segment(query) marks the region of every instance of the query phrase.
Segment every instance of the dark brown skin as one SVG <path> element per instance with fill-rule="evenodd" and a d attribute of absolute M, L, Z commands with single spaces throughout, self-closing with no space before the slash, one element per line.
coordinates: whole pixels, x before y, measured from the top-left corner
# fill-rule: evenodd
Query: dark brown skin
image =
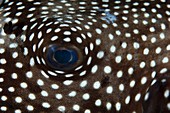
<path fill-rule="evenodd" d="M 5 1 L 1 2 L 0 19 L 0 112 L 12 113 L 17 112 L 30 113 L 169 113 L 170 111 L 170 30 L 170 0 L 114 0 L 116 1 L 106 0 L 40 0 L 14 0 L 9 2 Z M 67 50 L 71 49 L 76 51 L 78 59 L 70 65 L 74 55 L 67 64 L 58 63 L 52 54 L 48 51 L 53 49 L 55 44 L 56 50 L 63 48 Z M 63 64 L 66 67 L 62 68 Z"/>

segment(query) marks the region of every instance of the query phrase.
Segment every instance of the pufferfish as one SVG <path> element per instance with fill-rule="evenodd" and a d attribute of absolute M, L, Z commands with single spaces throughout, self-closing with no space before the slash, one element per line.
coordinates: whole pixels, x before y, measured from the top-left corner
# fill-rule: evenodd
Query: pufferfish
<path fill-rule="evenodd" d="M 0 48 L 0 112 L 3 113 L 170 113 L 170 0 L 78 0 L 0 0 Z"/>

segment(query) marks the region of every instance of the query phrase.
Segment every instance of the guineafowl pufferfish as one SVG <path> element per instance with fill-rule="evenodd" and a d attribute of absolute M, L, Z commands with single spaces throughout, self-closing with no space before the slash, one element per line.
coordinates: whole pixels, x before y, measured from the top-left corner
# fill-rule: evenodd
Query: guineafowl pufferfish
<path fill-rule="evenodd" d="M 79 0 L 0 0 L 0 113 L 7 113 L 170 113 L 170 0 Z"/>

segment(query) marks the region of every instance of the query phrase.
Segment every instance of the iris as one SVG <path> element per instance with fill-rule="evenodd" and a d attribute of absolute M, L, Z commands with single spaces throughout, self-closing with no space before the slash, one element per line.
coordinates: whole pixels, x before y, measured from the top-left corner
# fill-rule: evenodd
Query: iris
<path fill-rule="evenodd" d="M 65 47 L 60 46 L 60 47 L 56 45 L 53 45 L 49 47 L 47 51 L 46 58 L 47 58 L 47 62 L 49 65 L 50 66 L 53 68 L 60 70 L 69 70 L 73 68 L 77 63 L 79 59 L 78 52 L 77 50 L 73 48 Z"/>

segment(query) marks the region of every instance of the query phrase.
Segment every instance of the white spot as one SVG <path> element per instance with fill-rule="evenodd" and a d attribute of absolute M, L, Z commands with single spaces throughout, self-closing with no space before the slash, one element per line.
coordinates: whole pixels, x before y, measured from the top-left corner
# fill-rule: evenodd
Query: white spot
<path fill-rule="evenodd" d="M 116 107 L 116 111 L 120 111 L 121 107 L 121 103 L 117 102 L 115 106 Z"/>
<path fill-rule="evenodd" d="M 147 80 L 147 77 L 142 77 L 141 82 L 142 85 L 146 84 Z"/>
<path fill-rule="evenodd" d="M 5 73 L 5 70 L 4 69 L 0 69 L 0 74 Z"/>
<path fill-rule="evenodd" d="M 54 41 L 58 39 L 58 36 L 53 36 L 51 39 L 51 41 Z"/>
<path fill-rule="evenodd" d="M 15 90 L 15 88 L 13 87 L 9 87 L 8 90 L 10 92 L 14 92 Z M 19 100 L 22 100 L 20 97 Z"/>
<path fill-rule="evenodd" d="M 113 87 L 112 86 L 108 86 L 106 90 L 106 93 L 111 94 L 112 94 L 113 90 Z"/>
<path fill-rule="evenodd" d="M 47 102 L 43 102 L 42 105 L 44 108 L 50 108 L 50 104 Z"/>
<path fill-rule="evenodd" d="M 64 113 L 66 109 L 65 106 L 59 106 L 58 109 L 60 111 L 63 113 Z"/>
<path fill-rule="evenodd" d="M 94 81 L 93 88 L 95 89 L 99 89 L 101 85 L 102 84 L 98 81 L 96 81 L 95 83 Z"/>
<path fill-rule="evenodd" d="M 129 61 L 133 59 L 131 58 L 133 58 L 131 54 L 127 54 L 127 60 L 129 60 Z"/>
<path fill-rule="evenodd" d="M 119 90 L 122 91 L 124 91 L 124 85 L 122 84 L 119 85 Z"/>
<path fill-rule="evenodd" d="M 2 58 L 1 60 L 0 58 L 0 64 L 6 64 L 7 63 L 6 59 Z"/>
<path fill-rule="evenodd" d="M 132 75 L 134 71 L 134 70 L 131 66 L 128 70 L 129 75 Z"/>
<path fill-rule="evenodd" d="M 86 109 L 84 113 L 90 113 L 92 112 L 88 109 Z"/>
<path fill-rule="evenodd" d="M 104 52 L 103 51 L 99 51 L 97 54 L 97 58 L 102 59 L 104 56 Z"/>
<path fill-rule="evenodd" d="M 34 100 L 36 99 L 35 94 L 31 93 L 28 95 L 29 99 Z"/>
<path fill-rule="evenodd" d="M 28 54 L 28 48 L 24 47 L 24 53 L 23 53 L 26 57 Z"/>
<path fill-rule="evenodd" d="M 150 29 L 150 32 L 155 32 L 155 28 L 154 27 L 150 27 L 149 31 Z"/>
<path fill-rule="evenodd" d="M 67 35 L 71 35 L 71 32 L 70 31 L 66 31 L 62 34 Z"/>
<path fill-rule="evenodd" d="M 38 48 L 40 48 L 44 41 L 43 37 L 39 42 L 38 44 Z"/>
<path fill-rule="evenodd" d="M 131 34 L 129 33 L 125 33 L 125 37 L 130 38 L 131 36 Z"/>
<path fill-rule="evenodd" d="M 99 99 L 95 101 L 95 105 L 97 106 L 101 106 L 102 103 L 100 99 Z"/>
<path fill-rule="evenodd" d="M 4 82 L 4 79 L 2 78 L 0 78 L 0 83 Z"/>
<path fill-rule="evenodd" d="M 140 46 L 139 43 L 135 42 L 134 41 L 133 45 L 135 49 L 139 49 Z"/>
<path fill-rule="evenodd" d="M 125 104 L 129 104 L 130 100 L 130 96 L 127 96 L 125 100 Z"/>
<path fill-rule="evenodd" d="M 85 80 L 80 83 L 80 87 L 84 88 L 82 87 L 86 87 L 87 83 L 87 80 Z"/>
<path fill-rule="evenodd" d="M 44 83 L 40 78 L 39 80 L 38 78 L 37 83 L 39 86 L 43 86 L 44 84 Z"/>
<path fill-rule="evenodd" d="M 168 63 L 169 62 L 169 58 L 168 57 L 164 57 L 162 61 L 162 63 Z"/>
<path fill-rule="evenodd" d="M 116 33 L 118 36 L 122 34 L 121 33 L 119 30 L 116 30 Z"/>
<path fill-rule="evenodd" d="M 155 51 L 157 53 L 155 54 L 160 54 L 162 49 L 161 47 L 157 47 Z"/>
<path fill-rule="evenodd" d="M 1 100 L 3 101 L 7 101 L 8 98 L 5 96 L 1 96 Z"/>
<path fill-rule="evenodd" d="M 33 73 L 30 71 L 29 70 L 26 74 L 27 78 L 32 78 L 33 77 Z"/>
<path fill-rule="evenodd" d="M 17 48 L 18 46 L 18 44 L 16 43 L 11 43 L 9 46 L 9 48 Z"/>
<path fill-rule="evenodd" d="M 170 43 L 168 46 L 167 44 L 166 50 L 168 50 L 169 52 L 170 48 Z"/>
<path fill-rule="evenodd" d="M 92 57 L 90 56 L 87 61 L 87 65 L 90 65 L 92 61 Z"/>
<path fill-rule="evenodd" d="M 151 40 L 152 43 L 155 43 L 157 39 L 155 38 L 157 37 L 152 37 Z"/>
<path fill-rule="evenodd" d="M 153 59 L 150 63 L 151 68 L 152 67 L 155 67 L 156 65 L 156 63 Z"/>
<path fill-rule="evenodd" d="M 170 103 L 168 103 L 167 106 L 168 110 L 170 110 Z"/>
<path fill-rule="evenodd" d="M 134 34 L 139 34 L 139 30 L 137 29 L 135 29 L 133 30 Z"/>
<path fill-rule="evenodd" d="M 51 87 L 51 88 L 56 90 L 57 89 L 60 87 L 56 84 L 52 84 Z"/>
<path fill-rule="evenodd" d="M 107 74 L 110 74 L 112 70 L 113 69 L 109 66 L 105 66 L 104 68 L 104 72 Z"/>
<path fill-rule="evenodd" d="M 147 48 L 146 47 L 143 51 L 144 56 L 145 55 L 148 55 L 149 53 L 149 49 Z"/>
<path fill-rule="evenodd" d="M 114 36 L 112 34 L 108 34 L 109 39 L 112 40 L 114 39 Z"/>
<path fill-rule="evenodd" d="M 41 31 L 38 33 L 38 37 L 39 39 L 42 38 L 42 31 Z"/>
<path fill-rule="evenodd" d="M 96 39 L 96 43 L 95 41 L 96 45 L 100 45 L 101 44 L 101 40 L 100 39 Z"/>
<path fill-rule="evenodd" d="M 166 71 L 167 73 L 167 68 L 162 68 L 160 71 L 161 74 L 165 73 Z"/>
<path fill-rule="evenodd" d="M 22 98 L 20 97 L 16 97 L 15 100 L 16 103 L 21 103 L 22 102 Z"/>
<path fill-rule="evenodd" d="M 67 38 L 64 38 L 63 41 L 68 42 L 72 41 L 71 40 L 68 36 Z"/>
<path fill-rule="evenodd" d="M 17 68 L 22 68 L 23 66 L 24 65 L 20 62 L 17 62 L 16 65 Z"/>
<path fill-rule="evenodd" d="M 117 62 L 115 63 L 120 63 L 122 59 L 122 57 L 120 56 L 116 56 L 115 61 Z"/>
<path fill-rule="evenodd" d="M 32 111 L 34 110 L 34 107 L 32 105 L 28 105 L 27 108 L 27 110 Z"/>
<path fill-rule="evenodd" d="M 42 92 L 41 90 L 41 94 L 43 97 L 47 97 L 48 95 L 48 94 L 44 89 Z"/>
<path fill-rule="evenodd" d="M 123 74 L 122 70 L 121 70 L 117 72 L 117 77 L 120 78 L 124 75 Z"/>
<path fill-rule="evenodd" d="M 18 57 L 18 52 L 14 52 L 12 55 L 12 56 L 14 59 Z"/>
<path fill-rule="evenodd" d="M 68 86 L 72 84 L 74 82 L 71 80 L 66 80 L 62 83 L 67 86 Z"/>
<path fill-rule="evenodd" d="M 113 44 L 110 48 L 110 52 L 113 53 L 116 51 L 116 48 Z"/>
<path fill-rule="evenodd" d="M 156 71 L 153 71 L 151 75 L 152 78 L 155 78 L 156 74 Z"/>
<path fill-rule="evenodd" d="M 107 102 L 106 106 L 107 110 L 111 110 L 112 106 L 113 105 L 109 102 Z"/>
<path fill-rule="evenodd" d="M 30 61 L 30 66 L 33 67 L 35 65 L 34 58 L 31 58 Z"/>
<path fill-rule="evenodd" d="M 4 48 L 0 48 L 0 54 L 2 54 L 6 51 L 5 50 Z"/>
<path fill-rule="evenodd" d="M 25 89 L 26 88 L 28 87 L 27 83 L 23 82 L 20 84 L 20 87 Z"/>
<path fill-rule="evenodd" d="M 166 26 L 163 22 L 161 25 L 161 29 L 164 30 L 166 29 Z"/>
<path fill-rule="evenodd" d="M 47 29 L 46 33 L 50 33 L 52 30 L 52 28 L 48 28 L 50 29 Z"/>
<path fill-rule="evenodd" d="M 89 100 L 90 96 L 88 93 L 86 93 L 82 96 L 84 100 Z"/>
<path fill-rule="evenodd" d="M 5 44 L 5 40 L 4 39 L 0 39 L 0 44 Z"/>
<path fill-rule="evenodd" d="M 170 96 L 170 91 L 167 89 L 164 93 L 164 97 L 167 98 Z"/>
<path fill-rule="evenodd" d="M 29 41 L 32 41 L 34 37 L 34 33 L 32 33 L 29 38 Z"/>
<path fill-rule="evenodd" d="M 141 94 L 139 93 L 135 96 L 135 100 L 136 102 L 140 100 L 141 96 Z"/>
<path fill-rule="evenodd" d="M 96 65 L 92 67 L 91 71 L 93 74 L 97 72 L 98 68 L 98 66 Z"/>
<path fill-rule="evenodd" d="M 63 98 L 62 94 L 56 94 L 55 97 L 59 100 Z"/>
<path fill-rule="evenodd" d="M 101 29 L 97 28 L 96 31 L 99 35 L 100 34 L 102 33 Z"/>
<path fill-rule="evenodd" d="M 1 106 L 0 109 L 2 112 L 7 111 L 7 107 L 5 106 Z"/>
<path fill-rule="evenodd" d="M 77 93 L 75 92 L 77 91 L 71 91 L 68 95 L 71 97 L 75 97 Z"/>
<path fill-rule="evenodd" d="M 18 77 L 19 76 L 15 73 L 12 73 L 11 76 L 12 79 L 17 79 Z"/>
<path fill-rule="evenodd" d="M 121 47 L 125 49 L 127 47 L 127 43 L 125 42 L 123 42 L 121 46 L 123 46 Z"/>
<path fill-rule="evenodd" d="M 82 71 L 79 75 L 80 76 L 84 76 L 85 75 L 87 71 L 86 70 Z"/>
<path fill-rule="evenodd" d="M 133 79 L 130 83 L 130 86 L 132 89 L 135 85 L 135 81 Z"/>
<path fill-rule="evenodd" d="M 141 35 L 142 40 L 145 41 L 147 40 L 147 36 L 145 35 Z"/>
<path fill-rule="evenodd" d="M 16 109 L 15 112 L 16 113 L 22 113 L 20 109 Z"/>
<path fill-rule="evenodd" d="M 79 37 L 77 37 L 76 40 L 78 43 L 82 43 L 83 42 L 81 38 Z"/>
<path fill-rule="evenodd" d="M 77 105 L 73 105 L 73 110 L 78 111 L 80 110 L 80 106 L 76 104 Z"/>
<path fill-rule="evenodd" d="M 144 99 L 146 102 L 149 98 L 149 94 L 148 91 L 145 95 Z"/>

